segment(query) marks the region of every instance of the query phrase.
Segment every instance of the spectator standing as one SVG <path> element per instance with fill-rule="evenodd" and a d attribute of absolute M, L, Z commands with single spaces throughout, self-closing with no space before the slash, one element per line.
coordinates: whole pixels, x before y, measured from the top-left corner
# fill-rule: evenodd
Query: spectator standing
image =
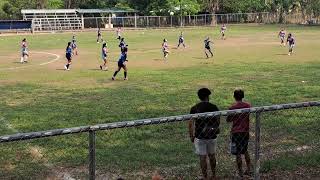
<path fill-rule="evenodd" d="M 249 121 L 250 113 L 240 113 L 242 114 L 237 114 L 229 115 L 227 118 L 227 122 L 232 122 L 231 135 L 231 153 L 236 156 L 236 160 L 238 171 L 240 177 L 243 177 L 243 175 L 250 175 L 251 173 L 251 167 L 250 156 L 248 152 L 249 131 L 249 127 L 250 119 Z M 252 106 L 248 103 L 243 101 L 244 95 L 244 91 L 240 89 L 236 89 L 234 92 L 234 98 L 236 102 L 229 108 L 229 110 L 242 109 L 246 108 L 250 108 Z M 242 165 L 242 155 L 244 155 L 246 163 L 247 169 L 244 174 L 243 172 Z"/>
<path fill-rule="evenodd" d="M 193 142 L 195 147 L 195 152 L 200 158 L 200 164 L 203 176 L 204 179 L 208 179 L 207 166 L 207 158 L 209 158 L 210 162 L 211 169 L 214 179 L 216 175 L 216 160 L 215 153 L 216 155 L 217 142 L 216 138 L 219 133 L 220 117 L 204 117 L 198 119 L 192 120 L 192 118 L 189 122 L 189 133 L 192 144 Z M 198 97 L 202 101 L 197 104 L 191 108 L 190 114 L 193 114 L 209 112 L 219 111 L 217 106 L 209 102 L 209 96 L 211 95 L 211 91 L 207 88 L 203 88 L 198 91 Z"/>

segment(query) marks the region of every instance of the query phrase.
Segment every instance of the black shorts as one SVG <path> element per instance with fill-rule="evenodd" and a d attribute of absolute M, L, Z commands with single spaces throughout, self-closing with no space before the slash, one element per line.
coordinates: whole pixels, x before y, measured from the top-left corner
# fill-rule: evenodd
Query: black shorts
<path fill-rule="evenodd" d="M 126 66 L 121 62 L 118 62 L 118 67 L 123 68 Z"/>
<path fill-rule="evenodd" d="M 68 61 L 71 61 L 72 60 L 71 56 L 72 58 L 71 54 L 66 54 L 66 57 Z"/>
<path fill-rule="evenodd" d="M 233 133 L 231 136 L 231 140 L 233 144 L 234 142 L 236 147 L 235 152 L 231 153 L 235 155 L 245 154 L 246 151 L 247 153 L 249 138 L 249 133 L 247 132 L 242 132 L 240 133 Z"/>
<path fill-rule="evenodd" d="M 205 49 L 211 51 L 211 48 L 209 47 L 205 47 Z"/>

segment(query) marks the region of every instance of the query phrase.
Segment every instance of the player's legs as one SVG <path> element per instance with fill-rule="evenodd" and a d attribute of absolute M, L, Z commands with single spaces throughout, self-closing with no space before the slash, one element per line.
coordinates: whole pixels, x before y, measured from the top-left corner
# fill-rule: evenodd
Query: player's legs
<path fill-rule="evenodd" d="M 68 59 L 66 66 L 65 64 L 65 69 L 68 70 L 70 70 L 70 66 L 72 62 L 70 58 L 70 60 Z"/>
<path fill-rule="evenodd" d="M 287 55 L 291 55 L 293 53 L 293 49 L 294 45 L 290 45 L 289 50 L 289 54 Z"/>
<path fill-rule="evenodd" d="M 128 70 L 126 66 L 123 66 L 124 72 L 124 80 L 128 80 L 127 75 Z"/>
<path fill-rule="evenodd" d="M 115 80 L 115 78 L 119 71 L 121 70 L 122 66 L 119 65 L 119 62 L 118 64 L 118 68 L 114 73 L 112 79 L 113 80 Z"/>
<path fill-rule="evenodd" d="M 24 54 L 23 62 L 24 61 L 26 64 L 28 61 L 28 54 Z"/>

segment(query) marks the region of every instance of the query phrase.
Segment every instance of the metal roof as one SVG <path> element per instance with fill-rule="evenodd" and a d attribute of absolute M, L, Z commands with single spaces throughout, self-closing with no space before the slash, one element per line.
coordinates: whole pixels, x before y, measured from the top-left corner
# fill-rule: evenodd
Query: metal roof
<path fill-rule="evenodd" d="M 135 12 L 139 12 L 135 10 L 130 10 L 112 9 L 24 9 L 20 11 L 22 12 L 20 13 L 25 14 L 34 14 L 57 13 L 74 13 L 89 14 L 106 13 L 120 13 Z"/>
<path fill-rule="evenodd" d="M 76 9 L 25 9 L 21 10 L 21 13 L 24 14 L 37 14 L 52 13 L 76 13 Z"/>
<path fill-rule="evenodd" d="M 134 12 L 139 12 L 135 10 L 130 10 L 114 9 L 77 9 L 76 11 L 79 13 L 85 14 L 88 13 L 92 13 L 90 14 L 97 13 L 119 13 Z"/>

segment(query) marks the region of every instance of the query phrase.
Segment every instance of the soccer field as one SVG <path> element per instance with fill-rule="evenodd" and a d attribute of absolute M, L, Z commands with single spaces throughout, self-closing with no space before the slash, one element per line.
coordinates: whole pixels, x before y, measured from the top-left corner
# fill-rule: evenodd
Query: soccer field
<path fill-rule="evenodd" d="M 219 28 L 200 28 L 123 31 L 123 35 L 129 47 L 128 56 L 128 81 L 123 81 L 123 69 L 118 75 L 115 81 L 110 80 L 116 67 L 120 52 L 115 31 L 103 31 L 103 38 L 107 41 L 109 50 L 109 71 L 101 71 L 99 67 L 101 63 L 101 44 L 96 44 L 96 32 L 76 32 L 79 56 L 74 56 L 70 71 L 64 71 L 66 44 L 72 37 L 73 33 L 62 33 L 0 36 L 0 128 L 0 135 L 97 124 L 129 120 L 185 114 L 189 113 L 190 107 L 198 102 L 196 92 L 201 87 L 207 87 L 214 91 L 211 101 L 215 103 L 222 110 L 227 109 L 233 101 L 233 90 L 237 87 L 244 88 L 246 95 L 245 99 L 255 106 L 294 102 L 320 100 L 320 50 L 320 27 L 287 26 L 286 31 L 292 33 L 296 39 L 296 45 L 293 56 L 288 56 L 288 47 L 280 47 L 280 41 L 277 36 L 281 26 L 271 25 L 228 25 L 227 40 L 221 40 Z M 147 168 L 152 174 L 152 163 L 157 163 L 159 168 L 168 167 L 183 167 L 190 162 L 198 163 L 191 146 L 188 142 L 182 142 L 179 146 L 173 147 L 169 144 L 175 139 L 187 139 L 183 135 L 187 136 L 187 126 L 183 124 L 172 126 L 160 126 L 156 128 L 150 127 L 131 131 L 127 130 L 120 133 L 102 133 L 100 138 L 106 143 L 100 143 L 99 160 L 98 165 L 107 172 L 116 172 L 119 168 L 126 172 L 136 169 Z M 44 171 L 52 171 L 52 167 L 66 168 L 84 167 L 86 163 L 87 139 L 85 135 L 73 135 L 68 138 L 56 138 L 45 141 L 36 140 L 28 143 L 14 144 L 17 146 L 3 145 L 0 152 L 10 154 L 0 159 L 0 175 L 19 177 L 27 175 L 33 177 L 46 177 L 45 172 L 39 170 L 38 166 L 48 163 Z M 134 149 L 141 144 L 130 142 L 134 139 L 151 139 L 151 137 L 162 139 L 162 143 L 154 143 L 151 147 L 161 152 L 160 156 L 149 153 L 147 148 Z M 30 55 L 29 64 L 20 64 L 19 44 L 24 37 L 28 39 Z M 18 149 L 23 150 L 26 160 L 23 168 L 28 170 L 18 172 L 18 166 L 8 168 L 10 160 L 15 163 Z M 214 58 L 205 59 L 203 40 L 208 36 L 214 41 Z M 31 161 L 32 157 L 27 147 L 35 147 L 47 155 L 38 161 Z M 167 63 L 163 62 L 161 43 L 165 37 L 168 41 L 170 52 Z M 179 33 L 183 31 L 187 47 L 176 49 Z M 310 129 L 310 137 L 319 138 L 319 123 L 313 123 L 314 131 Z M 176 161 L 174 157 L 163 159 L 172 151 L 181 151 L 182 158 Z M 118 153 L 122 153 L 128 158 L 111 157 Z M 176 172 L 183 177 L 184 171 L 177 168 Z M 320 158 L 320 154 L 316 151 L 316 159 Z M 190 171 L 198 167 L 188 167 Z M 163 133 L 172 132 L 173 136 Z"/>

